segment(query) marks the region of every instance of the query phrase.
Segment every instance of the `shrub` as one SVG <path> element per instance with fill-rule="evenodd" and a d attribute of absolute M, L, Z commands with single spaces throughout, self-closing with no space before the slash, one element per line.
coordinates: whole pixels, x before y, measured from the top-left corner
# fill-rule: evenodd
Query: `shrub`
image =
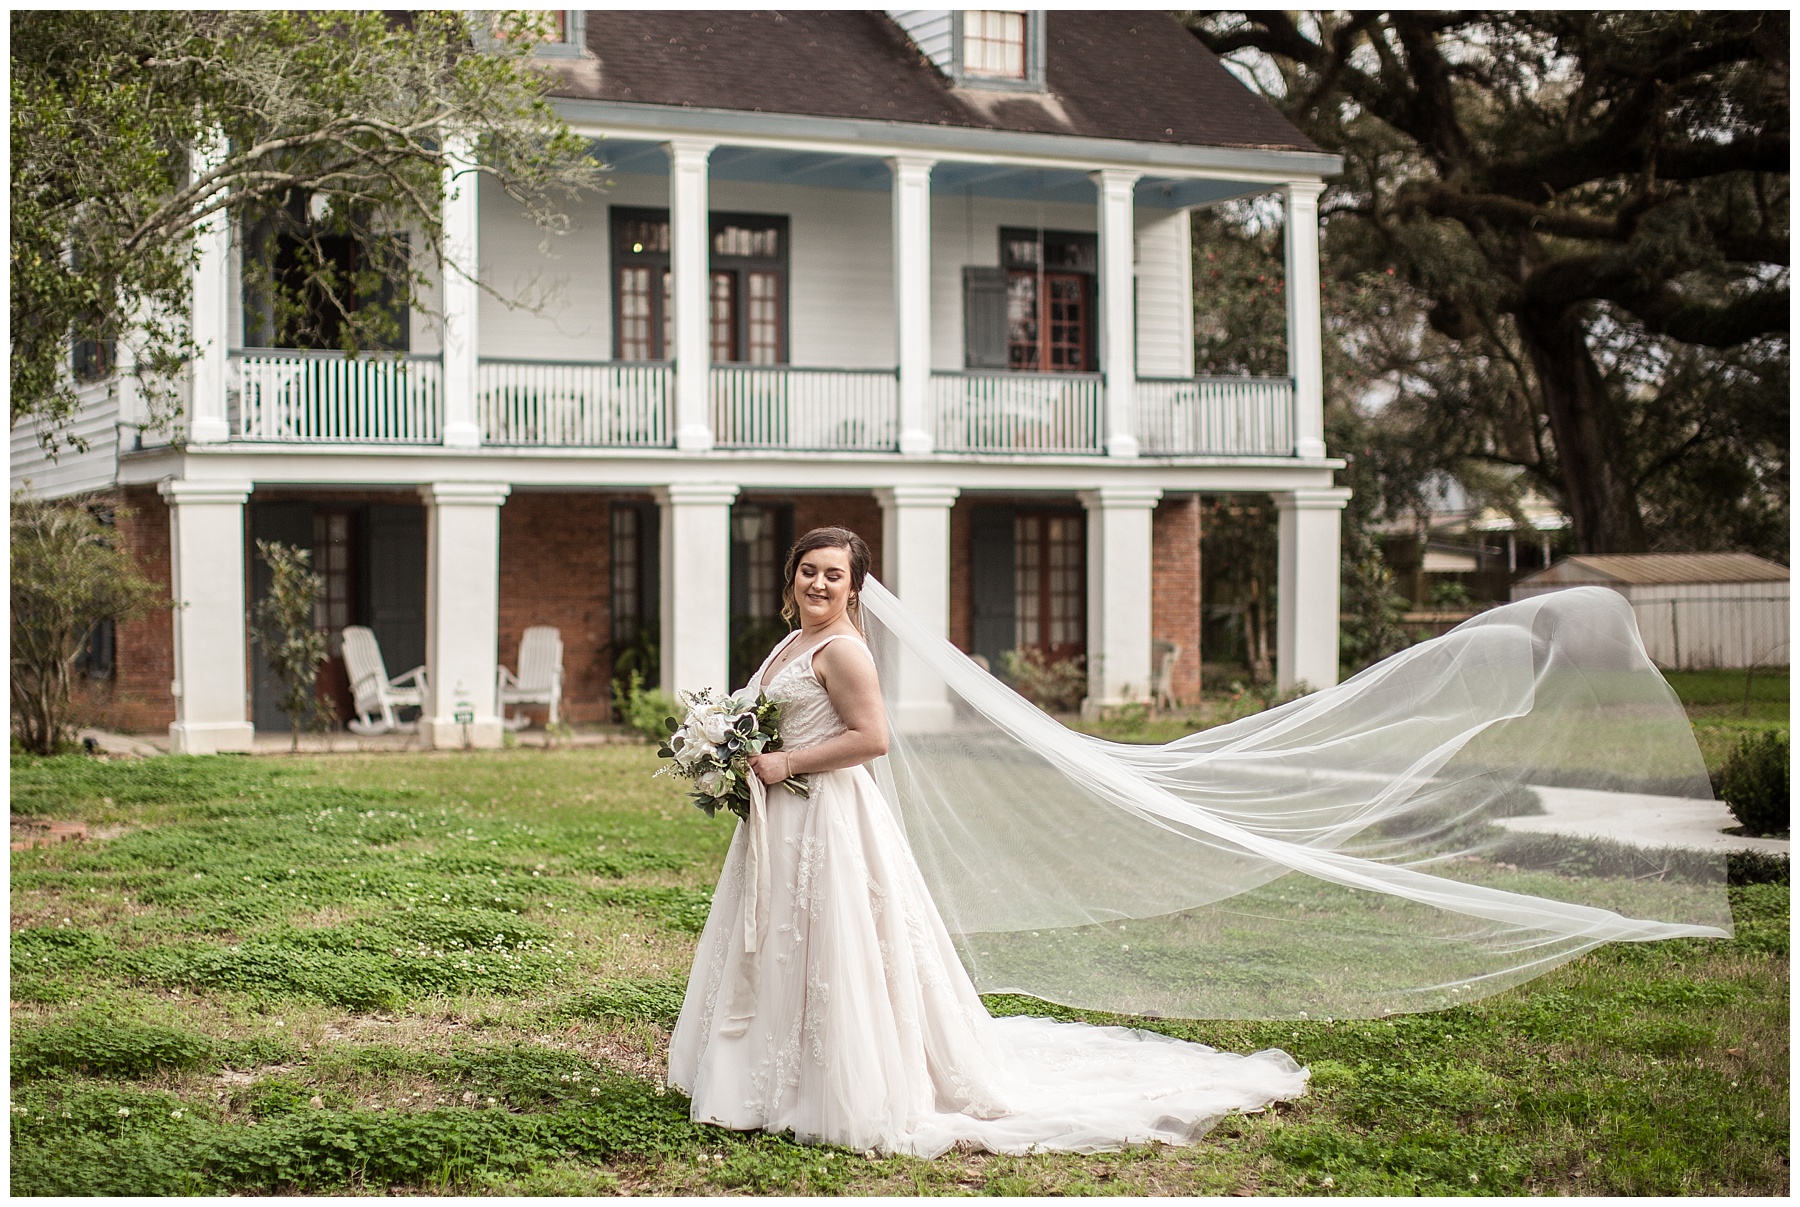
<path fill-rule="evenodd" d="M 660 742 L 668 732 L 664 719 L 678 714 L 676 702 L 669 694 L 659 689 L 645 689 L 642 674 L 632 670 L 627 681 L 614 681 L 614 705 L 621 722 L 651 741 Z"/>
<path fill-rule="evenodd" d="M 1752 835 L 1785 834 L 1789 828 L 1789 754 L 1787 738 L 1778 732 L 1769 731 L 1745 736 L 1727 758 L 1721 773 L 1720 794 L 1746 832 Z"/>
<path fill-rule="evenodd" d="M 30 752 L 49 756 L 68 744 L 74 724 L 69 696 L 76 665 L 90 633 L 103 621 L 126 622 L 167 604 L 164 589 L 140 574 L 130 554 L 112 544 L 111 529 L 88 506 L 76 501 L 43 501 L 23 492 L 13 495 L 11 522 L 11 693 L 14 729 L 22 745 Z"/>
<path fill-rule="evenodd" d="M 1002 670 L 1017 692 L 1048 712 L 1073 711 L 1086 694 L 1088 682 L 1084 658 L 1079 656 L 1051 662 L 1041 650 L 1030 648 L 1006 650 L 1002 655 Z"/>

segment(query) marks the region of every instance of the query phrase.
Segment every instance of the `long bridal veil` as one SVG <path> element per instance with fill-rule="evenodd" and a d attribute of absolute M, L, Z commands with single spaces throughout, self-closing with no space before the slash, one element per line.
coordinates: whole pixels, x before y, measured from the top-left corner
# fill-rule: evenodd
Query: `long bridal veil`
<path fill-rule="evenodd" d="M 865 627 L 881 668 L 893 739 L 877 770 L 967 969 L 982 992 L 1020 992 L 1075 1006 L 1172 1017 L 1361 1017 L 1437 1008 L 1498 992 L 1605 942 L 1730 935 L 1724 856 L 1562 835 L 1530 824 L 1547 809 L 1641 810 L 1647 818 L 1671 797 L 1711 797 L 1707 777 L 1684 710 L 1644 652 L 1629 605 L 1616 593 L 1588 587 L 1499 607 L 1327 690 L 1158 747 L 1111 743 L 1065 729 L 921 624 L 872 577 L 861 592 Z"/>

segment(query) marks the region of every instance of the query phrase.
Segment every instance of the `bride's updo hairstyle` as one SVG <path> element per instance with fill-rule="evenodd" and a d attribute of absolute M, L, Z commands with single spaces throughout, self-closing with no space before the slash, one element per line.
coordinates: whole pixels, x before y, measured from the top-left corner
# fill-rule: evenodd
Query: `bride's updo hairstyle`
<path fill-rule="evenodd" d="M 800 614 L 794 591 L 794 582 L 800 562 L 806 554 L 823 548 L 842 548 L 848 552 L 850 567 L 850 594 L 846 614 L 859 631 L 863 628 L 860 611 L 860 593 L 872 563 L 872 554 L 865 541 L 853 531 L 842 527 L 828 526 L 810 530 L 796 541 L 788 553 L 784 564 L 781 615 L 789 625 L 797 625 Z"/>

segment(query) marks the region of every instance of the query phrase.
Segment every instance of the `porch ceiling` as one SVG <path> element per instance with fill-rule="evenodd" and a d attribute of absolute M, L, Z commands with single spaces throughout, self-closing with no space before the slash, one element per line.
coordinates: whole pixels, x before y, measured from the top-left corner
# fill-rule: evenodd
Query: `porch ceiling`
<path fill-rule="evenodd" d="M 879 157 L 723 145 L 712 151 L 708 172 L 713 179 L 883 192 L 891 188 L 888 165 Z M 1089 205 L 1096 203 L 1095 187 L 1085 172 L 944 160 L 932 170 L 932 191 L 937 194 Z M 1209 204 L 1270 190 L 1265 182 L 1146 176 L 1138 181 L 1134 194 L 1139 207 L 1173 209 Z M 613 173 L 666 176 L 668 156 L 659 142 L 607 139 L 595 145 Z"/>

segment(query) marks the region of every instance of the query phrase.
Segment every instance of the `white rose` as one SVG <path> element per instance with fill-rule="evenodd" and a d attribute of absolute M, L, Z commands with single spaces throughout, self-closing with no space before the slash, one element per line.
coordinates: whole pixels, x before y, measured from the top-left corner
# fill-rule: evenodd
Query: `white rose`
<path fill-rule="evenodd" d="M 731 718 L 723 712 L 710 712 L 700 719 L 700 731 L 706 740 L 716 746 L 725 742 L 731 727 Z"/>
<path fill-rule="evenodd" d="M 675 760 L 683 769 L 689 769 L 714 753 L 715 747 L 711 744 L 690 736 L 675 753 Z"/>
<path fill-rule="evenodd" d="M 710 796 L 717 797 L 724 795 L 729 787 L 724 769 L 716 768 L 702 773 L 696 780 L 699 788 Z"/>

